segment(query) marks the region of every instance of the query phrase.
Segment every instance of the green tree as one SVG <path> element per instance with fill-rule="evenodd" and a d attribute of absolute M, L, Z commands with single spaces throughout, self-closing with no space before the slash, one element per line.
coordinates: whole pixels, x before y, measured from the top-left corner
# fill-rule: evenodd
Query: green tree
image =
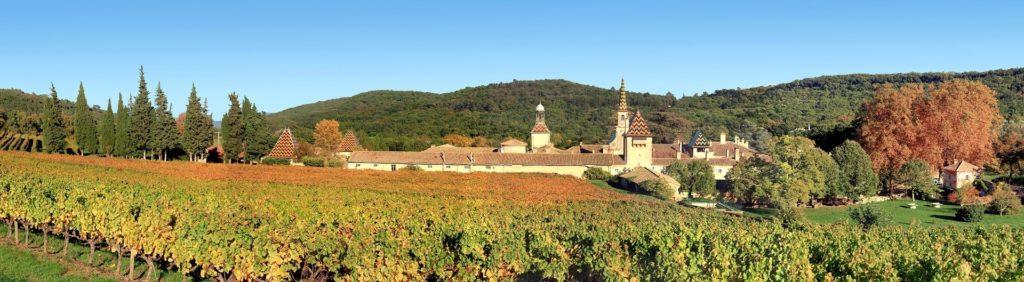
<path fill-rule="evenodd" d="M 860 197 L 877 195 L 880 190 L 879 184 L 879 178 L 877 174 L 873 169 L 871 159 L 865 150 L 856 142 L 851 140 L 847 140 L 833 150 L 832 156 L 839 167 L 838 182 L 838 194 L 856 200 Z"/>
<path fill-rule="evenodd" d="M 900 167 L 897 173 L 898 184 L 904 188 L 910 194 L 912 199 L 916 200 L 916 196 L 922 196 L 932 198 L 938 193 L 938 187 L 934 183 L 931 174 L 932 169 L 929 164 L 922 160 L 918 159 L 912 159 Z"/>
<path fill-rule="evenodd" d="M 224 151 L 224 161 L 230 163 L 233 159 L 237 158 L 239 154 L 243 152 L 243 139 L 244 129 L 242 113 L 239 103 L 237 94 L 233 92 L 229 94 L 230 107 L 223 117 L 221 123 L 221 133 L 220 137 L 221 145 Z"/>
<path fill-rule="evenodd" d="M 185 151 L 189 154 L 190 160 L 195 161 L 202 157 L 206 153 L 206 149 L 212 144 L 215 137 L 213 122 L 206 108 L 199 99 L 195 85 L 193 84 L 186 108 L 184 124 L 184 128 L 181 138 L 181 143 Z"/>
<path fill-rule="evenodd" d="M 275 141 L 272 133 L 269 129 L 267 125 L 265 114 L 259 111 L 253 103 L 246 97 L 244 97 L 242 106 L 243 126 L 243 142 L 245 159 L 250 162 L 257 162 L 271 150 Z"/>
<path fill-rule="evenodd" d="M 138 93 L 133 102 L 131 107 L 130 114 L 129 142 L 132 153 L 141 153 L 143 159 L 150 157 L 151 150 L 157 149 L 154 147 L 155 140 L 153 133 L 153 128 L 156 123 L 154 120 L 155 115 L 154 110 L 149 98 L 150 93 L 147 88 L 143 69 L 140 65 L 139 74 L 139 80 Z"/>
<path fill-rule="evenodd" d="M 99 128 L 99 143 L 100 145 L 98 153 L 101 153 L 109 157 L 113 154 L 116 140 L 115 137 L 115 116 L 112 107 L 111 101 L 108 98 L 108 104 L 103 114 Z"/>
<path fill-rule="evenodd" d="M 86 99 L 84 85 L 80 82 L 78 93 L 76 100 L 75 107 L 74 125 L 75 139 L 79 147 L 79 154 L 95 154 L 100 152 L 95 119 L 93 114 L 91 113 L 90 108 Z"/>
<path fill-rule="evenodd" d="M 789 136 L 782 136 L 771 140 L 766 145 L 766 151 L 772 158 L 772 164 L 777 166 L 786 173 L 782 178 L 785 182 L 780 191 L 786 202 L 804 203 L 825 197 L 837 195 L 839 183 L 837 176 L 839 172 L 838 165 L 827 153 L 816 147 L 813 141 L 805 137 Z"/>
<path fill-rule="evenodd" d="M 680 183 L 679 192 L 687 192 L 689 198 L 693 198 L 693 194 L 695 193 L 705 197 L 709 196 L 716 192 L 715 187 L 715 182 L 713 169 L 707 161 L 703 160 L 697 160 L 686 163 L 680 162 L 675 162 L 665 168 L 664 173 L 676 179 Z"/>
<path fill-rule="evenodd" d="M 152 135 L 153 149 L 159 152 L 159 159 L 166 160 L 168 152 L 173 149 L 178 147 L 179 134 L 173 114 L 166 95 L 162 89 L 161 85 L 158 81 L 155 100 L 157 106 L 154 112 Z"/>
<path fill-rule="evenodd" d="M 675 191 L 672 191 L 671 187 L 661 180 L 654 179 L 641 182 L 639 185 L 640 192 L 650 195 L 662 200 L 672 200 L 675 194 Z"/>
<path fill-rule="evenodd" d="M 44 120 L 42 128 L 43 142 L 43 151 L 51 153 L 63 152 L 67 145 L 63 114 L 59 104 L 60 102 L 55 88 L 51 82 L 51 93 L 50 98 L 46 100 L 44 111 Z"/>
<path fill-rule="evenodd" d="M 782 206 L 783 199 L 778 196 L 784 183 L 783 178 L 786 172 L 784 169 L 760 158 L 752 157 L 743 159 L 732 168 L 726 177 L 730 182 L 730 192 L 739 202 L 750 205 L 769 205 Z"/>
<path fill-rule="evenodd" d="M 117 111 L 115 116 L 114 137 L 114 154 L 123 157 L 127 157 L 133 151 L 129 131 L 131 130 L 131 126 L 130 122 L 131 118 L 130 109 L 125 106 L 121 92 L 119 95 Z"/>

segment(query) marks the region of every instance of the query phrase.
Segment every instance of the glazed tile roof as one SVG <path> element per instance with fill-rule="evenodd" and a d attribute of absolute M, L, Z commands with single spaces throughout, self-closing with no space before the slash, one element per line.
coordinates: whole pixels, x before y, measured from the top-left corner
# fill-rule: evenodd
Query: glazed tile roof
<path fill-rule="evenodd" d="M 550 133 L 550 131 L 546 126 L 546 124 L 542 122 L 537 122 L 533 128 L 532 128 L 531 132 L 536 133 Z"/>
<path fill-rule="evenodd" d="M 710 142 L 708 141 L 700 130 L 696 130 L 693 134 L 688 144 L 688 147 L 692 148 L 697 147 L 706 147 L 710 146 Z"/>
<path fill-rule="evenodd" d="M 633 118 L 627 131 L 625 134 L 626 136 L 643 137 L 649 137 L 654 136 L 648 127 L 645 119 L 643 118 L 641 112 L 637 111 Z"/>
<path fill-rule="evenodd" d="M 290 129 L 284 129 L 281 134 L 278 140 L 270 152 L 267 156 L 271 158 L 292 159 L 296 158 L 297 148 L 298 150 L 298 144 L 291 132 Z"/>
<path fill-rule="evenodd" d="M 361 147 L 355 134 L 349 129 L 343 137 L 339 145 L 339 152 L 351 152 L 361 150 Z"/>

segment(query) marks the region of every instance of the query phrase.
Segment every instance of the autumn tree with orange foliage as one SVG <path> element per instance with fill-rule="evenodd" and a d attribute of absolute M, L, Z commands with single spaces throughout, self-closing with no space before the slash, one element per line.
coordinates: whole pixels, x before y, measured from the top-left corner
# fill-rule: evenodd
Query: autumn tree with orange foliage
<path fill-rule="evenodd" d="M 322 120 L 316 123 L 313 134 L 314 136 L 314 146 L 321 155 L 327 157 L 334 156 L 340 145 L 342 138 L 339 128 L 340 127 L 339 122 L 332 120 Z"/>
<path fill-rule="evenodd" d="M 994 92 L 982 83 L 963 80 L 954 80 L 934 85 L 910 84 L 899 87 L 887 84 L 878 88 L 873 100 L 865 104 L 860 131 L 860 140 L 870 155 L 875 169 L 888 179 L 901 166 L 912 158 L 921 159 L 935 169 L 958 159 L 981 165 L 994 161 L 993 142 L 1002 119 L 998 110 Z"/>

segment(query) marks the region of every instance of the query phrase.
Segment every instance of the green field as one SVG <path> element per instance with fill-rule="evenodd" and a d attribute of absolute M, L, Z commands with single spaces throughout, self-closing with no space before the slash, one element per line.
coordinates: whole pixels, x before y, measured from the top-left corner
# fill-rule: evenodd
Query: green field
<path fill-rule="evenodd" d="M 918 207 L 914 209 L 907 208 L 910 200 L 901 199 L 868 204 L 864 205 L 877 207 L 890 217 L 892 224 L 907 226 L 956 225 L 960 226 L 983 225 L 1007 225 L 1013 227 L 1024 227 L 1024 213 L 1013 215 L 1002 215 L 986 214 L 982 222 L 974 223 L 962 222 L 954 218 L 959 205 L 944 204 L 939 208 L 931 207 L 932 202 L 916 201 Z M 803 210 L 808 220 L 815 223 L 826 224 L 849 221 L 848 207 L 827 207 L 805 208 Z M 772 216 L 777 210 L 769 208 L 745 208 L 746 215 L 757 217 L 763 217 Z"/>
<path fill-rule="evenodd" d="M 76 243 L 70 243 L 67 255 L 62 256 L 58 253 L 63 243 L 61 239 L 51 235 L 48 239 L 49 248 L 45 254 L 41 251 L 42 237 L 38 232 L 33 232 L 28 235 L 29 244 L 27 248 L 23 240 L 20 245 L 15 245 L 6 225 L 0 225 L 0 281 L 117 281 L 114 271 L 116 263 L 114 253 L 98 249 L 94 258 L 94 267 L 88 267 L 88 246 Z M 182 281 L 179 273 L 164 271 L 158 268 L 153 277 L 167 281 Z M 142 262 L 138 262 L 136 266 L 137 276 L 142 276 L 146 268 Z M 127 272 L 127 259 L 123 259 L 122 272 Z M 23 231 L 20 236 L 25 236 Z"/>
<path fill-rule="evenodd" d="M 979 223 L 969 223 L 956 220 L 954 216 L 959 206 L 944 204 L 939 208 L 931 207 L 931 202 L 917 201 L 917 209 L 908 208 L 909 200 L 893 200 L 878 203 L 866 204 L 879 208 L 891 218 L 893 224 L 908 225 L 961 225 L 965 226 L 972 225 L 1008 225 L 1016 227 L 1024 227 L 1024 213 L 1013 215 L 998 215 L 986 214 L 983 221 Z M 817 223 L 832 223 L 849 219 L 847 207 L 821 207 L 804 209 L 807 219 Z"/>

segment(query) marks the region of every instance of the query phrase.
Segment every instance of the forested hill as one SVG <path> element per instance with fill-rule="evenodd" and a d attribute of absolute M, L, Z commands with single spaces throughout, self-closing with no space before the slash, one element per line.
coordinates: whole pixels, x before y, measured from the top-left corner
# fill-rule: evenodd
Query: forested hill
<path fill-rule="evenodd" d="M 517 81 L 467 88 L 444 94 L 402 91 L 372 91 L 346 98 L 334 99 L 301 106 L 270 115 L 268 119 L 276 127 L 290 127 L 302 138 L 309 138 L 313 124 L 320 119 L 337 119 L 344 129 L 355 129 L 359 134 L 363 145 L 374 149 L 417 150 L 438 142 L 440 137 L 452 133 L 474 136 L 484 136 L 499 143 L 503 138 L 512 137 L 526 140 L 534 122 L 534 109 L 538 103 L 543 103 L 547 110 L 547 123 L 554 133 L 553 140 L 564 146 L 582 141 L 597 142 L 606 139 L 618 95 L 616 89 L 604 89 L 562 80 L 539 80 L 535 81 Z M 665 111 L 673 102 L 664 95 L 630 93 L 630 103 L 647 112 Z"/>
<path fill-rule="evenodd" d="M 527 138 L 534 116 L 534 106 L 542 101 L 547 109 L 548 125 L 556 135 L 553 140 L 564 148 L 582 141 L 590 143 L 603 141 L 608 137 L 614 106 L 617 102 L 617 90 L 601 88 L 560 80 L 538 80 L 500 83 L 468 88 L 444 94 L 402 91 L 371 91 L 351 97 L 323 101 L 293 108 L 268 116 L 275 128 L 290 127 L 303 139 L 310 140 L 312 126 L 320 119 L 338 119 L 344 129 L 354 129 L 367 147 L 374 149 L 417 150 L 440 142 L 439 138 L 450 133 L 485 137 L 498 142 L 505 137 Z M 864 101 L 870 99 L 876 86 L 887 83 L 928 83 L 960 78 L 981 81 L 996 91 L 1005 118 L 1018 121 L 1024 113 L 1024 68 L 981 72 L 953 73 L 859 74 L 815 77 L 776 85 L 743 89 L 729 89 L 675 99 L 669 95 L 630 92 L 630 105 L 641 110 L 650 123 L 659 142 L 667 142 L 679 133 L 685 136 L 694 128 L 716 131 L 726 128 L 757 142 L 766 137 L 811 129 L 810 134 L 851 134 L 849 128 Z"/>

